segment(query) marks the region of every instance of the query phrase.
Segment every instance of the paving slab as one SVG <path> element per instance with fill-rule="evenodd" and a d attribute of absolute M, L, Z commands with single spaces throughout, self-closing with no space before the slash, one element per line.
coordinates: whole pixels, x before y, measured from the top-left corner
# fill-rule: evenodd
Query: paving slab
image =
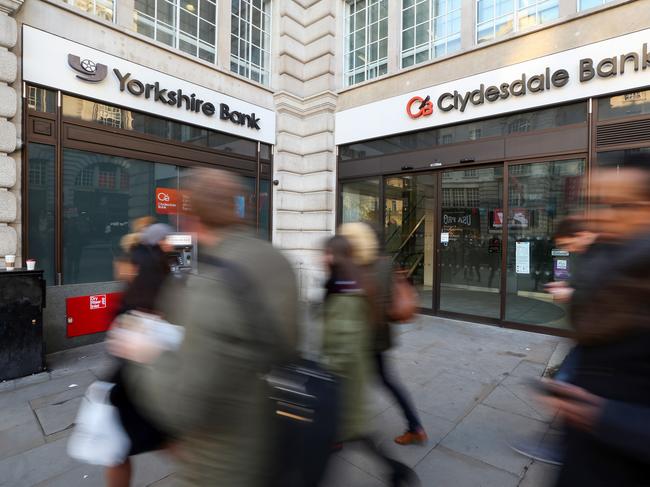
<path fill-rule="evenodd" d="M 77 384 L 80 388 L 84 389 L 98 378 L 90 371 L 87 370 L 56 379 L 51 379 L 45 382 L 21 388 L 16 388 L 15 390 L 0 393 L 0 411 L 6 407 L 10 407 L 27 401 L 31 401 L 40 397 L 44 397 L 67 390 L 69 385 L 73 384 Z"/>
<path fill-rule="evenodd" d="M 497 410 L 480 404 L 441 442 L 442 446 L 476 459 L 505 471 L 509 472 L 519 477 L 529 462 L 527 458 L 511 450 L 508 444 L 517 435 L 525 433 L 531 435 L 538 434 L 542 435 L 549 427 L 546 423 L 518 415 Z"/>
<path fill-rule="evenodd" d="M 486 396 L 493 390 L 495 384 L 488 384 L 456 375 L 448 372 L 442 372 L 434 377 L 426 387 L 411 390 L 417 408 L 430 414 L 455 422 L 460 420 L 466 415 Z"/>
<path fill-rule="evenodd" d="M 321 487 L 385 487 L 386 483 L 381 480 L 383 472 L 382 470 L 376 471 L 374 475 L 369 474 L 351 463 L 339 455 L 335 455 L 331 458 L 326 475 Z"/>
<path fill-rule="evenodd" d="M 68 457 L 66 450 L 66 440 L 62 439 L 55 442 L 45 444 L 21 454 L 13 456 L 0 460 L 0 485 L 10 487 L 30 487 L 51 478 L 62 474 L 79 466 L 77 462 Z"/>
<path fill-rule="evenodd" d="M 434 450 L 418 464 L 415 470 L 421 479 L 426 479 L 423 483 L 423 487 L 517 487 L 519 483 L 519 477 L 510 473 L 479 461 L 473 458 L 454 451 L 439 447 Z"/>
<path fill-rule="evenodd" d="M 47 436 L 72 428 L 83 397 L 75 397 L 64 401 L 35 410 L 36 415 L 44 432 Z"/>
<path fill-rule="evenodd" d="M 542 406 L 537 399 L 537 394 L 531 386 L 531 382 L 536 376 L 523 376 L 511 376 L 504 379 L 500 384 L 482 403 L 486 405 L 500 410 L 517 414 L 546 422 L 551 422 L 553 418 L 553 414 Z"/>
<path fill-rule="evenodd" d="M 559 473 L 560 467 L 546 464 L 534 461 L 527 469 L 526 474 L 519 486 L 520 487 L 553 487 Z"/>
<path fill-rule="evenodd" d="M 0 431 L 0 459 L 6 458 L 26 452 L 44 444 L 43 432 L 31 409 L 29 413 L 31 417 L 30 419 Z"/>

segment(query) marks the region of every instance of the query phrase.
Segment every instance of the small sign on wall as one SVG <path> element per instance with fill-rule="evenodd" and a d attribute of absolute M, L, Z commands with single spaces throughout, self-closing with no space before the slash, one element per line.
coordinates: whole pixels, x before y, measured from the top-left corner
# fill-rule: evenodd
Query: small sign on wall
<path fill-rule="evenodd" d="M 71 297 L 66 299 L 67 338 L 103 332 L 107 331 L 120 307 L 122 295 L 122 293 L 111 293 L 95 295 Z"/>

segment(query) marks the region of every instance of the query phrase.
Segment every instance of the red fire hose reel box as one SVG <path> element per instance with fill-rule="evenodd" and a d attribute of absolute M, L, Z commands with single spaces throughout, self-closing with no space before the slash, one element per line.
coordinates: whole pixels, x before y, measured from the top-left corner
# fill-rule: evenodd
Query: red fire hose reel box
<path fill-rule="evenodd" d="M 73 297 L 66 299 L 67 337 L 73 337 L 103 332 L 107 331 L 115 316 L 119 308 L 123 293 L 109 293 L 94 295 Z"/>

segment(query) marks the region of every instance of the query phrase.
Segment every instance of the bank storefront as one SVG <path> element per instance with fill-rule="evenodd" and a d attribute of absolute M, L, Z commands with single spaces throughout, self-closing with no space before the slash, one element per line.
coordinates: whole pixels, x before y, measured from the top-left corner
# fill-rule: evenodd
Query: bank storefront
<path fill-rule="evenodd" d="M 44 269 L 48 287 L 48 305 L 46 309 L 46 341 L 50 351 L 98 339 L 87 334 L 104 328 L 103 317 L 89 317 L 88 312 L 101 313 L 110 306 L 121 286 L 113 280 L 113 259 L 119 252 L 120 239 L 129 231 L 129 222 L 138 217 L 151 216 L 181 232 L 184 228 L 184 207 L 183 190 L 191 167 L 204 166 L 228 170 L 241 176 L 246 186 L 237 209 L 256 229 L 261 238 L 270 239 L 272 150 L 275 139 L 275 115 L 272 111 L 30 27 L 22 26 L 24 98 L 23 203 L 23 255 L 37 260 L 38 268 Z M 193 236 L 187 235 L 183 244 L 194 248 Z"/>
<path fill-rule="evenodd" d="M 423 312 L 552 333 L 563 334 L 569 330 L 565 306 L 552 301 L 544 289 L 545 283 L 570 276 L 573 257 L 555 247 L 552 238 L 559 222 L 568 214 L 585 214 L 589 209 L 588 177 L 600 167 L 623 165 L 637 154 L 650 151 L 650 29 L 638 32 L 338 112 L 336 123 L 336 141 L 338 148 L 338 222 L 366 221 L 381 229 L 383 244 L 395 263 L 407 270 L 418 288 Z"/>

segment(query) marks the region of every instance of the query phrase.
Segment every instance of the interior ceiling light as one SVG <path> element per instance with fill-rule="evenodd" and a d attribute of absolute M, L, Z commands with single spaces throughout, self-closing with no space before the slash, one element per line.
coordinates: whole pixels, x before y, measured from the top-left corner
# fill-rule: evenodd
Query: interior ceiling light
<path fill-rule="evenodd" d="M 195 6 L 193 4 L 187 3 L 185 8 L 187 8 L 185 9 L 191 12 L 194 12 L 195 10 Z"/>

